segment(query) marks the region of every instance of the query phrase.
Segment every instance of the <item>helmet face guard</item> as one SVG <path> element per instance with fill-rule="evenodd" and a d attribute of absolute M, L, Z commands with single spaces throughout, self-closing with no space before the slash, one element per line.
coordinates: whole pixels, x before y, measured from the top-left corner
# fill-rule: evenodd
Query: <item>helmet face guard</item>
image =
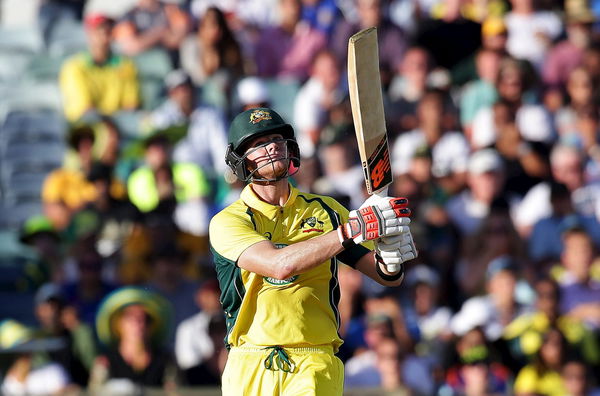
<path fill-rule="evenodd" d="M 255 181 L 270 182 L 278 181 L 293 175 L 299 170 L 300 162 L 300 156 L 298 144 L 294 138 L 284 138 L 280 139 L 276 139 L 263 143 L 241 155 L 233 149 L 233 144 L 229 144 L 227 148 L 226 158 L 226 162 L 236 176 L 241 180 L 247 182 Z M 286 148 L 285 157 L 272 158 L 270 161 L 254 169 L 250 169 L 250 167 L 246 160 L 250 154 L 265 147 L 275 142 L 285 142 Z M 286 171 L 272 179 L 257 177 L 259 170 L 269 166 L 274 166 L 274 161 L 287 160 L 288 164 Z"/>

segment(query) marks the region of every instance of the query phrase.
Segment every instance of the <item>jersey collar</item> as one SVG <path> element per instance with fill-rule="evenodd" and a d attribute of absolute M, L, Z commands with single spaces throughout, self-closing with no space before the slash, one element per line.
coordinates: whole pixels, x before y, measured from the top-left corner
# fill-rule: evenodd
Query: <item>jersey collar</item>
<path fill-rule="evenodd" d="M 282 206 L 277 205 L 273 205 L 268 203 L 261 200 L 252 189 L 250 185 L 247 185 L 242 191 L 240 196 L 242 200 L 245 204 L 251 208 L 260 212 L 270 220 L 273 220 Z M 290 190 L 290 194 L 288 199 L 282 207 L 289 207 L 293 205 L 298 194 L 298 189 L 289 184 Z"/>

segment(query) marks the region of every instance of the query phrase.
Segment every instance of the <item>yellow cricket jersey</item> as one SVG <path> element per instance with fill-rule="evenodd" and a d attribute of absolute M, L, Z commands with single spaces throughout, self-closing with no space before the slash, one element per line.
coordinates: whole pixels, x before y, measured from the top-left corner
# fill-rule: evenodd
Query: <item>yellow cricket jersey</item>
<path fill-rule="evenodd" d="M 246 186 L 238 200 L 216 215 L 211 221 L 209 229 L 211 248 L 222 293 L 221 300 L 227 321 L 226 345 L 235 347 L 244 345 L 302 347 L 321 345 L 330 345 L 337 351 L 342 342 L 338 333 L 339 319 L 338 305 L 340 293 L 337 275 L 337 259 L 351 266 L 370 251 L 364 246 L 356 246 L 304 273 L 282 280 L 265 277 L 238 267 L 236 263 L 243 251 L 257 242 L 269 240 L 280 248 L 318 236 L 336 229 L 340 223 L 347 221 L 348 211 L 333 198 L 300 192 L 290 185 L 290 197 L 283 207 L 269 204 L 259 199 L 250 186 Z"/>
<path fill-rule="evenodd" d="M 70 121 L 77 121 L 89 108 L 94 108 L 102 114 L 111 114 L 117 111 L 127 109 L 133 109 L 139 106 L 139 85 L 137 75 L 137 68 L 131 59 L 118 55 L 113 54 L 105 64 L 99 65 L 94 63 L 89 53 L 83 53 L 75 55 L 67 60 L 61 70 L 59 80 L 61 90 L 63 97 L 63 107 L 66 118 Z"/>

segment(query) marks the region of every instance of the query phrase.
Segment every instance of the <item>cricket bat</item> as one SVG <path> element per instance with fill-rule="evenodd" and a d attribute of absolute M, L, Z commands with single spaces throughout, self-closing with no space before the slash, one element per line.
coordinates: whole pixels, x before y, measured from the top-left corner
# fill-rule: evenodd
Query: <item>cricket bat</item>
<path fill-rule="evenodd" d="M 371 27 L 357 33 L 349 38 L 348 49 L 348 76 L 349 92 L 355 130 L 367 191 L 369 195 L 387 196 L 387 187 L 393 182 L 384 112 L 379 66 L 379 54 L 376 27 Z M 388 266 L 390 270 L 395 271 L 399 269 Z"/>
<path fill-rule="evenodd" d="M 355 34 L 349 38 L 348 49 L 348 76 L 349 92 L 355 130 L 366 186 L 368 194 L 386 195 L 386 189 L 392 182 L 392 174 L 384 112 L 379 66 L 379 54 L 376 27 L 371 27 Z"/>

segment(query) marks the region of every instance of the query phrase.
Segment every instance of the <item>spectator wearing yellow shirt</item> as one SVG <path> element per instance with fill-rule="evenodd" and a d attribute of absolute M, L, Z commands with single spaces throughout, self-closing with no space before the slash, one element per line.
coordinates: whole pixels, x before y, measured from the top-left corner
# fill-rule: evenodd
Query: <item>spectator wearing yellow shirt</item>
<path fill-rule="evenodd" d="M 560 373 L 567 353 L 567 344 L 564 335 L 556 328 L 551 328 L 544 336 L 542 344 L 532 363 L 522 368 L 517 375 L 514 386 L 514 394 L 517 396 L 534 395 L 545 396 L 563 396 L 567 394 L 565 390 L 563 380 Z"/>
<path fill-rule="evenodd" d="M 70 58 L 63 64 L 60 74 L 60 87 L 62 92 L 64 112 L 67 119 L 74 122 L 87 113 L 97 113 L 109 115 L 120 110 L 129 110 L 137 108 L 140 102 L 139 89 L 136 66 L 131 59 L 112 53 L 111 48 L 111 39 L 114 21 L 104 15 L 94 13 L 85 17 L 85 25 L 88 38 L 88 51 L 77 54 Z"/>

